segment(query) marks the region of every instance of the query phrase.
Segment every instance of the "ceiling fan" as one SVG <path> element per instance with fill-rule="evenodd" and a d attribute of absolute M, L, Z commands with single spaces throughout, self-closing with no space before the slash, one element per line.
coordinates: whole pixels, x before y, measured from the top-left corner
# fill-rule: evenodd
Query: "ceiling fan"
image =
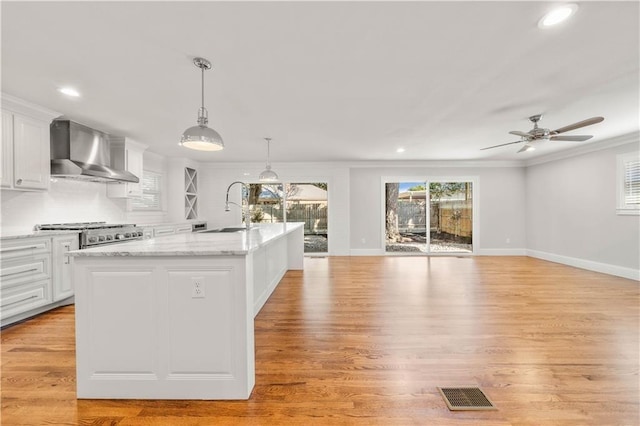
<path fill-rule="evenodd" d="M 553 130 L 538 127 L 538 122 L 542 116 L 541 114 L 530 116 L 529 119 L 535 126 L 529 132 L 511 131 L 508 133 L 521 137 L 521 140 L 513 142 L 483 148 L 480 150 L 485 150 L 518 143 L 527 143 L 518 152 L 529 151 L 535 149 L 534 144 L 540 141 L 570 141 L 577 142 L 586 141 L 594 136 L 588 135 L 562 136 L 561 133 L 598 123 L 603 121 L 604 117 L 594 117 L 569 125 Z"/>

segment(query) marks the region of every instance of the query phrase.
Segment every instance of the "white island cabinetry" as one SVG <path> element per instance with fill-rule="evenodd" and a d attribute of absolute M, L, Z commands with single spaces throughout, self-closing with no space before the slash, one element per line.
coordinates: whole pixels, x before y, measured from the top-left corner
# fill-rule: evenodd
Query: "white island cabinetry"
<path fill-rule="evenodd" d="M 253 319 L 288 269 L 303 269 L 303 224 L 272 224 L 257 226 L 249 231 L 229 233 L 190 233 L 72 252 L 74 276 L 76 284 L 77 391 L 80 398 L 174 399 L 248 399 L 255 383 Z"/>

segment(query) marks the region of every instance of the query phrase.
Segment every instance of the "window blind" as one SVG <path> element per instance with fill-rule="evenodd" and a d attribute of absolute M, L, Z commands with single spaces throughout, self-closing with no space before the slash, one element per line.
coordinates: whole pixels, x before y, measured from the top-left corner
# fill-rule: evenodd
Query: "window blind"
<path fill-rule="evenodd" d="M 635 206 L 640 205 L 640 160 L 629 160 L 624 162 L 624 204 L 628 206 Z"/>
<path fill-rule="evenodd" d="M 161 210 L 161 175 L 157 173 L 144 170 L 141 182 L 142 188 L 142 198 L 132 199 L 132 208 L 135 210 Z"/>

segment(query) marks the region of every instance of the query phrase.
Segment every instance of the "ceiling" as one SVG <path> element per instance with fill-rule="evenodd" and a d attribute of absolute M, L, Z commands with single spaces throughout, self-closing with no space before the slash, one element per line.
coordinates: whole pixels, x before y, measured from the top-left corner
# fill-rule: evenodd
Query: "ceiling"
<path fill-rule="evenodd" d="M 520 144 L 481 152 L 482 147 L 519 140 L 507 132 L 532 129 L 527 116 L 544 113 L 540 124 L 552 130 L 594 116 L 605 116 L 605 122 L 567 133 L 595 135 L 586 145 L 639 130 L 639 2 L 582 2 L 573 18 L 557 27 L 541 30 L 536 24 L 553 3 L 541 2 L 6 2 L 2 2 L 2 91 L 54 110 L 78 122 L 150 145 L 149 150 L 171 157 L 179 156 L 206 162 L 264 161 L 267 152 L 263 137 L 271 137 L 272 162 L 391 160 L 521 160 L 577 146 L 575 142 L 551 142 L 545 149 L 517 154 Z M 176 145 L 183 131 L 196 123 L 200 97 L 200 71 L 191 61 L 197 55 L 211 60 L 215 70 L 205 72 L 205 105 L 209 111 L 210 126 L 221 134 L 227 147 L 221 152 L 195 152 Z M 68 98 L 56 91 L 60 86 L 73 86 L 82 93 L 80 98 Z"/>

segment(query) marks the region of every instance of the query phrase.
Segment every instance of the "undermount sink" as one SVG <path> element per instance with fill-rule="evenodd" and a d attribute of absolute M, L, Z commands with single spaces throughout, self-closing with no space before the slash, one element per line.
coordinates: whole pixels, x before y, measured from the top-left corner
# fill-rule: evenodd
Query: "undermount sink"
<path fill-rule="evenodd" d="M 233 232 L 246 231 L 246 227 L 230 227 L 228 228 L 223 228 L 211 230 L 203 231 L 206 233 L 228 233 Z"/>

